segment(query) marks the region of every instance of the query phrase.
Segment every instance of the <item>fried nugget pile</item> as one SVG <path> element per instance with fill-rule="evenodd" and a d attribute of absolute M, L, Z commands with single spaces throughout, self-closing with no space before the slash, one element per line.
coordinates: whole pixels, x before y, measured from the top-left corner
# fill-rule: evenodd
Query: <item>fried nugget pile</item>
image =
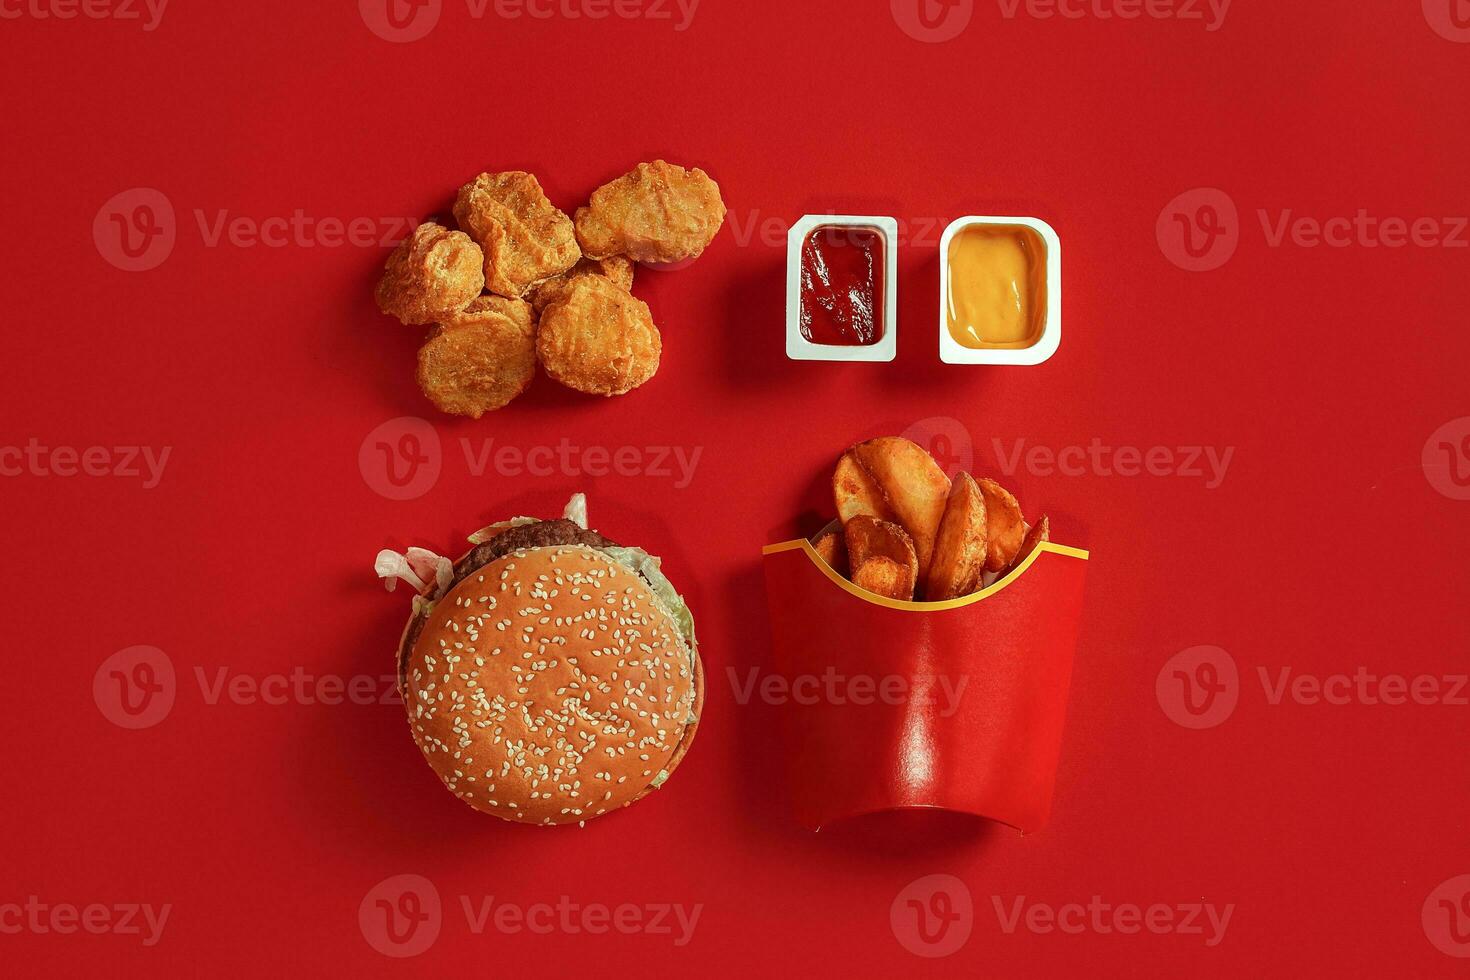
<path fill-rule="evenodd" d="M 820 532 L 812 546 L 834 571 L 866 590 L 886 598 L 937 602 L 971 595 L 1019 567 L 1049 536 L 1049 519 L 1044 517 L 1034 526 L 1026 523 L 1017 499 L 997 482 L 961 473 L 952 482 L 931 455 L 915 443 L 899 437 L 884 437 L 856 445 L 841 456 L 832 479 L 839 524 Z"/>
<path fill-rule="evenodd" d="M 426 397 L 444 413 L 477 418 L 506 406 L 531 385 L 538 362 L 550 377 L 573 390 L 609 397 L 626 394 L 654 377 L 660 362 L 663 342 L 648 305 L 631 294 L 636 263 L 667 265 L 697 259 L 715 238 L 727 213 L 717 184 L 702 171 L 655 160 L 597 189 L 573 221 L 547 198 L 536 176 L 525 172 L 483 173 L 460 189 L 452 210 L 458 231 L 431 221 L 421 225 L 390 256 L 375 295 L 380 309 L 407 325 L 431 327 L 418 356 L 417 380 Z"/>

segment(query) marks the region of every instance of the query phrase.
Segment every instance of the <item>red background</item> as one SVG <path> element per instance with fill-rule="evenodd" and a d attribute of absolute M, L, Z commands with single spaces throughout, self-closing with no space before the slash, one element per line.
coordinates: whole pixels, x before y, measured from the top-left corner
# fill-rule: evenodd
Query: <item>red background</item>
<path fill-rule="evenodd" d="M 126 936 L 0 934 L 0 961 L 25 974 L 448 971 L 876 975 L 921 969 L 993 975 L 1457 975 L 1465 964 L 1434 949 L 1419 922 L 1429 892 L 1470 868 L 1465 707 L 1269 704 L 1255 672 L 1463 674 L 1466 507 L 1434 491 L 1419 462 L 1431 432 L 1470 411 L 1465 385 L 1467 250 L 1269 247 L 1254 214 L 1463 216 L 1469 48 L 1433 34 L 1416 3 L 1236 2 L 1219 32 L 1180 20 L 1008 19 L 984 1 L 959 39 L 935 45 L 905 35 L 882 0 L 704 1 L 687 32 L 666 21 L 476 20 L 454 1 L 427 39 L 392 45 L 369 32 L 352 2 L 176 3 L 153 32 L 119 20 L 0 20 L 3 120 L 3 444 L 173 446 L 163 483 L 26 474 L 1 480 L 10 681 L 0 698 L 7 791 L 0 824 L 0 902 L 173 904 L 156 948 Z M 1094 551 L 1053 822 L 1033 838 L 948 823 L 802 833 L 788 816 L 773 707 L 738 703 L 730 677 L 768 664 L 759 547 L 825 521 L 822 482 L 842 446 L 932 417 L 958 417 L 974 436 L 977 470 L 995 473 L 1001 444 L 1235 447 L 1227 479 L 1007 476 L 1030 514 L 1050 513 L 1056 539 Z M 596 527 L 661 554 L 698 615 L 711 691 L 699 742 L 664 792 L 582 831 L 540 833 L 474 815 L 435 785 L 396 706 L 208 704 L 194 676 L 386 673 L 408 601 L 372 581 L 374 552 L 418 542 L 447 552 L 488 519 L 557 510 L 572 490 L 588 490 Z M 434 417 L 411 377 L 420 332 L 378 315 L 370 295 L 385 249 L 206 245 L 194 215 L 370 217 L 443 213 L 458 185 L 483 169 L 532 169 L 565 209 L 638 161 L 659 156 L 705 168 L 721 182 L 733 220 L 691 270 L 641 278 L 666 340 L 662 371 L 645 389 L 610 403 L 576 396 L 543 379 L 510 409 L 473 423 Z M 933 233 L 900 253 L 900 358 L 890 365 L 791 364 L 783 356 L 784 240 L 741 239 L 735 225 L 829 209 L 943 221 L 968 213 L 1037 214 L 1064 240 L 1066 335 L 1057 358 L 1037 369 L 945 368 L 937 357 L 938 255 Z M 704 903 L 695 937 L 471 934 L 457 896 L 508 902 Z M 656 477 L 472 476 L 458 439 L 533 448 L 568 438 L 585 447 L 673 445 L 704 450 L 691 486 Z M 991 905 L 1030 902 L 1235 903 L 1227 938 L 1003 932 Z M 431 878 L 447 904 L 443 934 L 428 953 L 401 963 L 375 953 L 358 929 L 357 905 L 379 880 L 406 872 Z M 953 958 L 913 958 L 889 930 L 889 903 L 912 880 L 936 872 L 960 876 L 975 897 L 974 936 Z M 1154 236 L 1161 208 L 1192 187 L 1221 187 L 1241 207 L 1241 249 L 1217 272 L 1189 274 L 1167 261 Z M 444 442 L 444 474 L 425 497 L 396 503 L 373 492 L 358 470 L 358 449 L 373 427 L 398 416 L 432 417 Z M 163 648 L 179 673 L 178 704 L 156 728 L 124 732 L 99 713 L 90 686 L 103 659 L 137 643 Z M 1200 643 L 1230 650 L 1243 675 L 1240 708 L 1218 729 L 1188 731 L 1160 710 L 1154 680 L 1172 655 Z M 109 197 L 135 186 L 160 189 L 178 212 L 178 247 L 156 270 L 120 272 L 92 244 L 93 220 Z"/>

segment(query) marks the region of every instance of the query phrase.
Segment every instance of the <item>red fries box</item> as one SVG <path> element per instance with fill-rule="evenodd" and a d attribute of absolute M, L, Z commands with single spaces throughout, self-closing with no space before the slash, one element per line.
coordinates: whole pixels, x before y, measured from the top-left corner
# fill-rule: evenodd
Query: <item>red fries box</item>
<path fill-rule="evenodd" d="M 971 814 L 1006 824 L 1025 834 L 1041 829 L 1050 813 L 1080 617 L 1088 552 L 1046 542 L 1007 576 L 969 597 L 933 603 L 890 600 L 860 589 L 831 569 L 805 539 L 765 547 L 764 562 L 776 673 L 786 680 L 788 695 L 782 711 L 792 797 L 798 822 L 813 831 L 847 818 L 895 809 L 936 808 Z"/>

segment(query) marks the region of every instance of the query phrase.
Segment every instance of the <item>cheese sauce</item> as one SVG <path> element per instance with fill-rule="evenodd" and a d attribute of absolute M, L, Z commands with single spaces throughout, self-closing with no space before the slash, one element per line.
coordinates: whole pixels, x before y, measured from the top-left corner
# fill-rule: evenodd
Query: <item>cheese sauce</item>
<path fill-rule="evenodd" d="M 1026 226 L 974 225 L 963 228 L 952 238 L 947 255 L 949 282 L 946 303 L 948 331 L 956 342 L 969 349 L 1023 349 L 1033 346 L 1040 338 L 1046 319 L 1046 244 L 1039 234 Z"/>

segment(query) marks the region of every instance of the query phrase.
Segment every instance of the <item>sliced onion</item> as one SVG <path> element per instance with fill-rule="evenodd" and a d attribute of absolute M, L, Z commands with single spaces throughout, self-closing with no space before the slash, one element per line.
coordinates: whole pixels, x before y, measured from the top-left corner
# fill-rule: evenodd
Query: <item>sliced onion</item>
<path fill-rule="evenodd" d="M 387 591 L 394 591 L 400 579 L 408 584 L 417 592 L 422 592 L 426 585 L 425 581 L 417 575 L 408 561 L 406 556 L 390 550 L 382 550 L 377 556 L 375 562 L 375 572 L 384 582 Z"/>
<path fill-rule="evenodd" d="M 406 555 L 389 550 L 380 551 L 375 561 L 375 572 L 383 580 L 388 591 L 394 591 L 400 579 L 422 596 L 432 591 L 434 599 L 442 598 L 453 582 L 453 563 L 448 559 L 422 548 L 408 548 Z"/>

